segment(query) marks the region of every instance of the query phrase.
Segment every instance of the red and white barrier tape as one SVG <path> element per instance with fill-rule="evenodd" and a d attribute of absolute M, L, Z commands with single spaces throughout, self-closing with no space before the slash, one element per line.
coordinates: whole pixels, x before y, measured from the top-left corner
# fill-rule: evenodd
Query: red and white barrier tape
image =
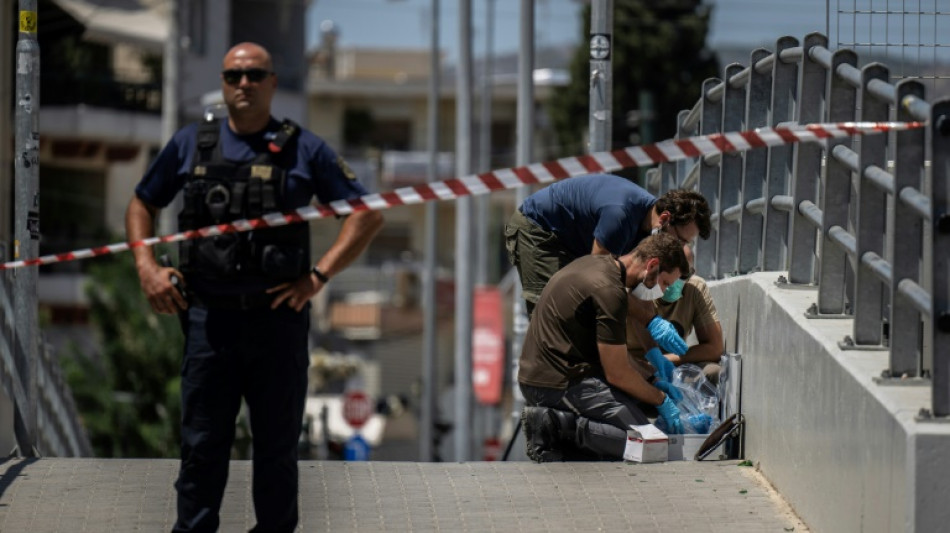
<path fill-rule="evenodd" d="M 305 207 L 286 213 L 270 213 L 260 218 L 251 220 L 244 219 L 168 235 L 16 261 L 0 264 L 0 270 L 64 262 L 117 253 L 133 248 L 285 225 L 367 210 L 382 210 L 397 206 L 440 200 L 449 200 L 468 195 L 477 195 L 534 184 L 541 184 L 585 174 L 610 172 L 630 167 L 639 167 L 720 153 L 739 152 L 757 148 L 848 137 L 856 135 L 913 129 L 925 126 L 923 122 L 847 122 L 758 129 L 748 131 L 700 136 L 561 159 L 402 188 L 389 192 L 369 194 L 358 198 Z"/>

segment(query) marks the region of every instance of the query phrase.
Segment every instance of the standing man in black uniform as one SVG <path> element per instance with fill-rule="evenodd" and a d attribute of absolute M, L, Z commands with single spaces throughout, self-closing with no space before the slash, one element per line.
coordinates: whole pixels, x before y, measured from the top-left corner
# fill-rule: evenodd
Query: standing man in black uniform
<path fill-rule="evenodd" d="M 298 483 L 297 446 L 304 410 L 308 362 L 309 300 L 364 250 L 383 224 L 377 211 L 361 211 L 346 216 L 336 240 L 311 269 L 308 224 L 298 224 L 186 241 L 180 247 L 180 270 L 158 265 L 151 248 L 139 247 L 133 250 L 142 289 L 156 313 L 181 313 L 185 337 L 185 352 L 182 367 L 182 435 L 176 532 L 217 530 L 237 417 L 242 396 L 248 405 L 253 436 L 253 493 L 257 524 L 253 531 L 294 531 L 298 521 Z M 307 206 L 315 196 L 322 203 L 359 197 L 367 193 L 340 157 L 319 138 L 290 121 L 279 122 L 271 116 L 271 101 L 278 84 L 269 52 L 255 43 L 241 43 L 230 49 L 223 60 L 222 91 L 228 110 L 227 120 L 214 119 L 187 126 L 175 134 L 146 172 L 128 206 L 126 217 L 127 238 L 134 242 L 151 236 L 158 211 L 169 204 L 178 192 L 183 190 L 184 206 L 178 220 L 181 231 Z M 184 280 L 188 300 L 171 284 L 173 276 Z"/>

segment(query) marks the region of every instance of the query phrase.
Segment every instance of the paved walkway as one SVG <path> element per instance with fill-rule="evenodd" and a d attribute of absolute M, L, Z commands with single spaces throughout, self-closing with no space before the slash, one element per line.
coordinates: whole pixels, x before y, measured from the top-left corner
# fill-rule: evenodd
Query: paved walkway
<path fill-rule="evenodd" d="M 685 461 L 645 465 L 614 463 L 575 463 L 537 464 L 526 462 L 419 463 L 409 462 L 301 462 L 301 531 L 518 531 L 566 531 L 759 532 L 808 531 L 753 468 L 738 466 L 738 461 L 689 462 Z M 174 518 L 175 496 L 172 484 L 178 470 L 175 460 L 66 459 L 8 460 L 0 465 L 0 532 L 169 532 Z M 250 494 L 250 463 L 237 460 L 231 464 L 230 480 L 222 510 L 222 532 L 246 531 L 255 524 Z"/>

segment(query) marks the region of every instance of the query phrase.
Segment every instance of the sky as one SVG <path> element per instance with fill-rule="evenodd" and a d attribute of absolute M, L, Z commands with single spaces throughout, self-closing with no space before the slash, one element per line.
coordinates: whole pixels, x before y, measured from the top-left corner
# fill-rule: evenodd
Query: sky
<path fill-rule="evenodd" d="M 314 0 L 307 14 L 308 48 L 318 43 L 320 22 L 327 20 L 333 21 L 339 34 L 339 47 L 383 47 L 429 49 L 432 0 Z M 731 45 L 751 49 L 763 45 L 773 45 L 778 37 L 792 34 L 800 39 L 812 31 L 826 31 L 826 0 L 706 0 L 714 6 L 709 41 L 712 47 Z M 520 1 L 516 0 L 472 0 L 473 24 L 473 53 L 476 57 L 484 55 L 487 4 L 493 1 L 495 6 L 492 46 L 494 53 L 513 52 L 517 50 L 519 31 Z M 535 0 L 535 23 L 536 47 L 577 43 L 581 36 L 580 3 L 575 0 Z M 440 42 L 449 63 L 454 62 L 457 56 L 458 0 L 440 0 Z M 830 0 L 832 9 L 843 0 Z"/>
<path fill-rule="evenodd" d="M 322 20 L 334 21 L 339 34 L 339 47 L 383 47 L 428 49 L 430 45 L 431 11 L 432 0 L 315 0 L 308 12 L 308 48 L 319 42 L 319 28 Z M 579 23 L 579 4 L 573 0 L 535 0 L 535 27 L 536 47 L 577 42 L 581 34 Z M 494 0 L 493 53 L 516 52 L 519 36 L 520 0 Z M 445 51 L 447 62 L 456 62 L 458 44 L 457 32 L 459 13 L 458 0 L 439 0 L 440 24 L 440 47 Z M 485 50 L 485 31 L 488 0 L 472 0 L 472 17 L 473 55 L 482 56 Z"/>

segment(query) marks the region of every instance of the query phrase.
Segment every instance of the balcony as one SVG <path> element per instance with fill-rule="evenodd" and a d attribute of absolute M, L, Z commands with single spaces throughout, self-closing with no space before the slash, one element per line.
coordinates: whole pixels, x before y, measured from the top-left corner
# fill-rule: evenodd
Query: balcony
<path fill-rule="evenodd" d="M 102 140 L 119 140 L 127 144 L 160 145 L 161 139 L 162 83 L 130 83 L 107 77 L 48 74 L 44 72 L 41 76 L 41 104 L 42 108 L 41 133 L 52 138 L 94 138 Z"/>
<path fill-rule="evenodd" d="M 160 115 L 162 107 L 162 83 L 129 83 L 103 77 L 44 74 L 41 77 L 41 104 L 45 106 L 76 106 L 80 105 L 117 110 Z"/>

